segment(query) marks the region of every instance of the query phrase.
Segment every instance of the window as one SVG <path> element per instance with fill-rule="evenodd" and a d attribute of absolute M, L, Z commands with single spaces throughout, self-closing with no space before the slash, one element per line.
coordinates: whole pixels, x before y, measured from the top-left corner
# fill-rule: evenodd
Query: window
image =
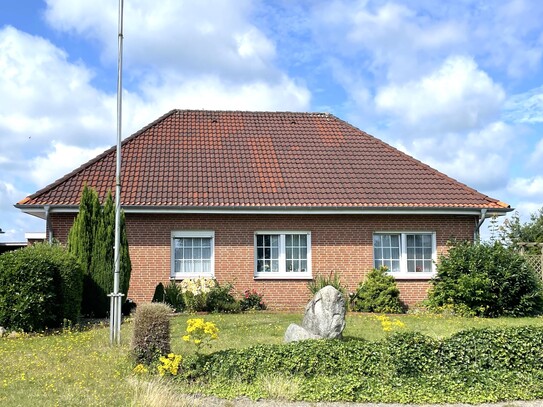
<path fill-rule="evenodd" d="M 176 231 L 172 233 L 172 257 L 171 274 L 172 278 L 214 277 L 214 231 Z"/>
<path fill-rule="evenodd" d="M 393 276 L 403 278 L 427 278 L 432 276 L 435 271 L 434 267 L 434 263 L 436 259 L 436 240 L 435 233 L 431 232 L 407 232 L 399 233 L 377 233 L 373 234 L 374 267 L 386 266 Z"/>
<path fill-rule="evenodd" d="M 255 278 L 285 278 L 294 279 L 299 278 L 306 279 L 311 279 L 310 232 L 257 232 L 255 235 Z"/>

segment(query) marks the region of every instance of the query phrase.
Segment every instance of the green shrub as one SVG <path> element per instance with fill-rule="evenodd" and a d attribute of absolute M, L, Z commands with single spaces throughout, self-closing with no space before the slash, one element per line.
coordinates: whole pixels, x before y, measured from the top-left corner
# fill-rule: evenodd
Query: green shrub
<path fill-rule="evenodd" d="M 220 351 L 209 355 L 201 355 L 187 370 L 191 378 L 211 378 L 237 379 L 247 382 L 252 382 L 261 375 L 274 375 L 281 374 L 306 377 L 340 374 L 347 371 L 362 375 L 372 375 L 379 374 L 382 357 L 381 344 L 358 340 L 347 341 L 333 340 L 310 340 L 278 345 L 258 345 L 242 349 L 232 349 Z"/>
<path fill-rule="evenodd" d="M 16 251 L 6 253 L 0 256 L 0 325 L 14 329 L 20 329 L 26 331 L 33 331 L 62 326 L 63 320 L 77 321 L 80 312 L 82 289 L 82 271 L 76 260 L 64 248 L 56 244 L 38 243 Z"/>
<path fill-rule="evenodd" d="M 272 375 L 303 379 L 302 383 L 304 387 L 317 382 L 346 382 L 353 392 L 352 399 L 362 401 L 429 401 L 423 398 L 430 394 L 433 400 L 445 399 L 450 392 L 462 393 L 478 386 L 488 389 L 501 380 L 509 381 L 518 375 L 524 375 L 530 372 L 540 376 L 543 368 L 543 327 L 514 327 L 512 328 L 471 330 L 459 333 L 449 338 L 437 340 L 417 332 L 396 333 L 378 342 L 359 340 L 310 340 L 278 345 L 258 345 L 243 349 L 230 349 L 190 358 L 185 364 L 185 375 L 192 380 L 221 383 L 235 381 L 243 383 L 255 383 L 260 377 Z M 318 397 L 310 400 L 333 400 L 336 396 L 328 393 L 335 385 L 331 384 L 327 389 L 318 390 Z M 395 396 L 389 399 L 370 392 L 378 388 L 380 392 L 396 392 Z M 336 400 L 351 400 L 350 396 L 338 394 Z M 401 391 L 401 387 L 416 390 L 417 394 Z M 362 395 L 355 389 L 367 389 L 369 393 Z M 464 400 L 482 400 L 472 395 Z M 437 389 L 430 393 L 424 393 L 433 388 Z"/>
<path fill-rule="evenodd" d="M 58 301 L 62 304 L 62 316 L 63 320 L 68 320 L 72 322 L 77 322 L 80 316 L 83 291 L 83 273 L 81 268 L 75 258 L 64 248 L 57 244 L 51 246 L 49 255 L 51 260 L 55 262 L 58 266 L 58 270 L 60 274 L 60 280 L 61 296 Z"/>
<path fill-rule="evenodd" d="M 164 286 L 162 282 L 161 282 L 156 286 L 152 300 L 152 302 L 164 302 L 164 297 L 165 293 Z"/>
<path fill-rule="evenodd" d="M 214 278 L 198 277 L 200 278 L 188 279 L 183 279 L 179 285 L 183 294 L 186 310 L 189 312 L 199 312 L 207 310 L 207 297 L 209 292 L 217 286 L 217 282 Z"/>
<path fill-rule="evenodd" d="M 525 316 L 538 315 L 543 312 L 543 294 L 541 280 L 520 255 L 509 250 L 497 242 L 493 244 L 487 243 L 473 244 L 469 242 L 460 242 L 450 247 L 447 255 L 440 256 L 437 268 L 437 275 L 432 281 L 432 285 L 427 302 L 430 309 L 437 310 L 448 307 L 460 314 L 474 315 L 484 317 L 497 317 L 502 315 L 513 316 Z"/>
<path fill-rule="evenodd" d="M 346 294 L 346 289 L 342 284 L 338 273 L 334 271 L 333 276 L 331 271 L 328 276 L 323 275 L 319 274 L 311 281 L 307 283 L 308 288 L 312 295 L 314 295 L 323 288 L 329 285 L 333 286 L 335 288 L 339 291 L 345 296 Z"/>
<path fill-rule="evenodd" d="M 211 289 L 207 295 L 206 302 L 206 311 L 212 312 L 236 313 L 240 312 L 240 303 L 235 298 L 232 294 L 233 285 L 229 283 L 226 283 L 222 285 L 217 284 L 214 288 Z"/>
<path fill-rule="evenodd" d="M 259 293 L 254 289 L 246 289 L 240 302 L 240 306 L 242 311 L 253 310 L 265 310 L 267 307 L 263 299 L 263 294 Z"/>
<path fill-rule="evenodd" d="M 401 313 L 405 312 L 405 308 L 402 303 L 399 297 L 400 293 L 395 280 L 393 276 L 387 274 L 387 268 L 382 266 L 378 269 L 374 269 L 369 273 L 364 281 L 360 283 L 356 291 L 351 298 L 351 308 L 353 311 L 366 312 L 389 313 Z"/>
<path fill-rule="evenodd" d="M 543 329 L 539 327 L 526 327 L 513 327 L 497 329 L 472 329 L 459 332 L 443 341 L 440 350 L 440 362 L 454 371 L 477 373 L 481 370 L 495 370 L 528 371 L 539 370 L 543 369 Z"/>
<path fill-rule="evenodd" d="M 166 305 L 161 303 L 150 303 L 140 305 L 136 311 L 134 321 L 134 327 L 131 348 L 132 346 L 132 354 L 136 362 L 149 365 L 156 361 L 159 357 L 170 353 L 170 314 L 173 310 Z"/>
<path fill-rule="evenodd" d="M 430 337 L 418 332 L 409 331 L 395 333 L 385 339 L 385 354 L 389 357 L 390 369 L 399 375 L 410 376 L 417 376 L 423 373 L 428 373 L 435 372 L 438 366 L 438 361 L 436 357 L 439 347 L 439 343 Z"/>
<path fill-rule="evenodd" d="M 185 302 L 184 297 L 182 293 L 181 288 L 178 284 L 172 281 L 164 288 L 163 295 L 163 302 L 170 306 L 174 310 L 177 312 L 183 311 L 185 308 Z"/>

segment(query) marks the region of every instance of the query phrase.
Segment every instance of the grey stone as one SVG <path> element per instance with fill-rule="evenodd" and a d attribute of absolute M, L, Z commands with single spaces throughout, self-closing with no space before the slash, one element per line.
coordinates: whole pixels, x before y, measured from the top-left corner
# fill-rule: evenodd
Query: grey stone
<path fill-rule="evenodd" d="M 326 286 L 320 290 L 306 306 L 304 318 L 302 324 L 303 328 L 313 334 L 328 339 L 341 338 L 345 325 L 345 316 L 346 310 L 344 298 L 340 291 L 331 286 Z"/>
<path fill-rule="evenodd" d="M 285 333 L 284 340 L 285 343 L 310 339 L 323 339 L 322 337 L 314 334 L 308 331 L 302 327 L 296 324 L 290 324 Z"/>
<path fill-rule="evenodd" d="M 4 336 L 7 332 L 7 330 L 3 327 L 0 326 L 0 337 Z"/>

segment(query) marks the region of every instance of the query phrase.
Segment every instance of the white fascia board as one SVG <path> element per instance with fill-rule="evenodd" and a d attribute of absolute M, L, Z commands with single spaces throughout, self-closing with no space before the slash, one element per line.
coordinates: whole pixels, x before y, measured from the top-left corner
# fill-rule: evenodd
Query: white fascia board
<path fill-rule="evenodd" d="M 286 215 L 290 214 L 301 215 L 335 215 L 339 214 L 378 215 L 447 215 L 480 216 L 482 209 L 478 208 L 387 208 L 363 208 L 341 207 L 321 208 L 317 207 L 313 208 L 287 207 L 225 207 L 221 208 L 205 207 L 172 207 L 168 208 L 158 207 L 128 206 L 123 206 L 124 213 L 153 214 L 193 214 L 197 213 L 212 214 L 278 214 Z M 25 213 L 45 219 L 45 210 L 44 206 L 38 206 L 28 207 L 15 205 Z M 50 213 L 77 213 L 79 208 L 76 206 L 56 206 L 50 205 Z M 503 209 L 487 209 L 487 215 L 494 214 L 500 216 L 513 210 L 512 208 L 505 208 Z"/>

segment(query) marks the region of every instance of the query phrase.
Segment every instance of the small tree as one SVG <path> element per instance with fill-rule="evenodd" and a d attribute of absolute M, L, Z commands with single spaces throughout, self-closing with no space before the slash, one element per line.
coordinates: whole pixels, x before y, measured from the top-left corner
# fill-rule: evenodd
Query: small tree
<path fill-rule="evenodd" d="M 543 312 L 543 297 L 542 284 L 536 273 L 531 269 L 520 255 L 506 248 L 500 242 L 475 244 L 468 242 L 460 242 L 451 246 L 447 254 L 441 255 L 437 267 L 437 275 L 432 281 L 432 287 L 429 293 L 428 304 L 430 308 L 437 309 L 444 307 L 450 307 L 460 313 L 485 317 L 496 317 L 501 315 L 518 316 L 537 315 Z"/>
<path fill-rule="evenodd" d="M 520 248 L 516 245 L 521 242 L 543 243 L 543 208 L 541 208 L 536 212 L 531 214 L 528 222 L 521 223 L 519 212 L 515 212 L 510 219 L 506 219 L 499 228 L 501 242 L 515 251 Z M 539 248 L 533 247 L 529 247 L 525 249 L 532 254 L 539 254 Z"/>

